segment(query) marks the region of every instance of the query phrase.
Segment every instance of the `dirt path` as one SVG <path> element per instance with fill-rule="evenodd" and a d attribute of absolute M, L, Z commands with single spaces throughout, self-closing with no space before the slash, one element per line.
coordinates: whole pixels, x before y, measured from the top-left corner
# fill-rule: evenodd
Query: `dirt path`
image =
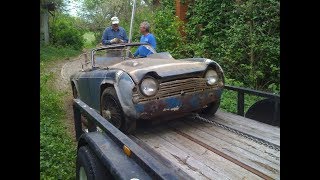
<path fill-rule="evenodd" d="M 71 135 L 74 141 L 76 142 L 73 118 L 72 103 L 72 98 L 73 100 L 71 86 L 69 81 L 69 77 L 75 72 L 81 70 L 81 65 L 82 59 L 79 59 L 79 57 L 77 57 L 72 59 L 67 58 L 67 59 L 54 62 L 51 64 L 49 64 L 47 70 L 52 73 L 53 73 L 55 77 L 54 79 L 54 83 L 52 84 L 55 89 L 62 93 L 64 93 L 63 103 L 63 107 L 66 113 L 66 115 L 65 124 L 67 128 L 67 132 Z"/>

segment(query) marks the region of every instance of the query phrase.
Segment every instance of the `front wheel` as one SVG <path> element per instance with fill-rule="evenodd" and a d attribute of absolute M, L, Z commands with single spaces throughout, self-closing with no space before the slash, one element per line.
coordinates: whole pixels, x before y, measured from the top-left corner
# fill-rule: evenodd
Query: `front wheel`
<path fill-rule="evenodd" d="M 123 132 L 127 134 L 132 133 L 135 129 L 136 124 L 135 120 L 127 119 L 125 117 L 120 103 L 115 90 L 113 87 L 107 87 L 103 92 L 101 98 L 101 115 L 112 124 Z"/>
<path fill-rule="evenodd" d="M 213 102 L 207 105 L 207 107 L 203 108 L 200 113 L 201 114 L 207 117 L 214 116 L 218 109 L 220 105 L 220 99 L 218 100 Z"/>

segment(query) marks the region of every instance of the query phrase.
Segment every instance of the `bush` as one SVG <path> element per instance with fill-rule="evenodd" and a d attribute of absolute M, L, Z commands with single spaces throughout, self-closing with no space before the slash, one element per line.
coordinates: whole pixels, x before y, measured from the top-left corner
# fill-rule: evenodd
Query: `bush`
<path fill-rule="evenodd" d="M 84 44 L 84 39 L 83 37 L 84 31 L 79 28 L 75 26 L 75 19 L 66 15 L 59 15 L 53 19 L 50 25 L 50 31 L 51 43 L 57 46 L 70 46 L 76 49 L 82 49 L 82 48 Z"/>
<path fill-rule="evenodd" d="M 270 0 L 266 1 L 252 0 L 239 1 L 219 0 L 206 0 L 208 1 L 195 0 L 190 5 L 188 11 L 187 36 L 192 48 L 191 49 L 196 56 L 201 56 L 216 60 L 224 69 L 227 77 L 243 82 L 246 87 L 264 90 L 279 90 L 280 76 L 280 20 L 280 5 L 279 0 Z"/>
<path fill-rule="evenodd" d="M 154 33 L 157 39 L 157 51 L 159 52 L 163 52 L 167 51 L 171 53 L 174 56 L 178 55 L 174 52 L 177 52 L 179 44 L 182 44 L 182 38 L 179 31 L 179 26 L 180 28 L 181 23 L 178 18 L 174 14 L 174 13 L 171 9 L 167 8 L 162 8 L 164 9 L 160 10 L 155 13 L 154 22 Z"/>

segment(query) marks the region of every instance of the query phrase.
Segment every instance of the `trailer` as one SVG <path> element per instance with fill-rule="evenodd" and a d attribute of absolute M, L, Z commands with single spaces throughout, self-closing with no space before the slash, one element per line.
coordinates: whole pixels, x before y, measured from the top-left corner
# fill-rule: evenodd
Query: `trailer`
<path fill-rule="evenodd" d="M 215 116 L 204 118 L 196 114 L 171 121 L 155 124 L 140 124 L 134 134 L 126 135 L 107 121 L 98 113 L 79 99 L 74 99 L 73 108 L 76 133 L 76 137 L 78 141 L 76 178 L 79 179 L 280 179 L 280 127 L 249 119 L 242 116 L 218 110 Z M 82 125 L 82 116 L 87 119 L 88 132 L 84 131 Z M 244 109 L 238 103 L 238 110 Z M 249 93 L 242 89 L 239 93 Z M 277 102 L 275 107 L 279 107 Z M 233 90 L 236 88 L 229 88 Z"/>

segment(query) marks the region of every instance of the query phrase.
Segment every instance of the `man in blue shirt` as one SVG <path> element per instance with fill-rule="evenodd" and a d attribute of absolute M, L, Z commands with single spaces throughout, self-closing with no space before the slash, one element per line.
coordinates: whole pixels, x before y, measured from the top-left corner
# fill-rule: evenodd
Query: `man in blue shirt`
<path fill-rule="evenodd" d="M 153 34 L 150 33 L 150 24 L 147 22 L 142 22 L 140 25 L 140 32 L 143 34 L 140 39 L 140 42 L 148 43 L 149 44 L 155 49 L 156 49 L 156 40 Z M 143 46 L 139 46 L 139 47 L 135 53 L 134 54 L 135 57 L 139 56 L 141 57 L 145 57 L 153 53 L 145 47 Z"/>
<path fill-rule="evenodd" d="M 111 20 L 112 25 L 106 28 L 104 31 L 102 38 L 102 44 L 104 45 L 108 45 L 116 43 L 127 43 L 128 41 L 127 35 L 125 29 L 119 26 L 119 21 L 118 17 L 112 17 Z"/>

